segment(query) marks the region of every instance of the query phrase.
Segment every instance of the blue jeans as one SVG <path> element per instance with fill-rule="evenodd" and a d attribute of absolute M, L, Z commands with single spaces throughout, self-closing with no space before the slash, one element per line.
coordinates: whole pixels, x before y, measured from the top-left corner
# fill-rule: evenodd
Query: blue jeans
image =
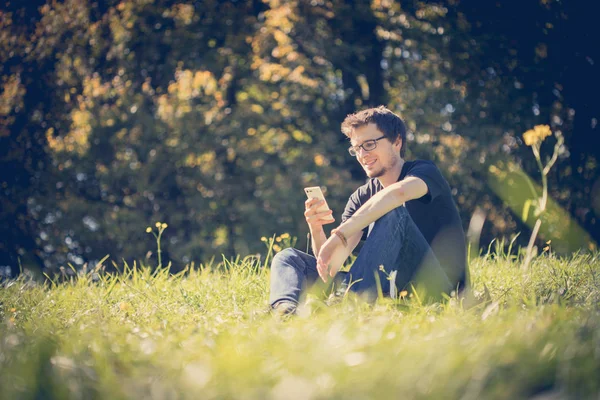
<path fill-rule="evenodd" d="M 398 207 L 383 216 L 374 223 L 358 256 L 347 275 L 343 279 L 350 287 L 351 291 L 365 295 L 368 301 L 374 301 L 377 296 L 377 274 L 383 293 L 390 293 L 390 282 L 385 275 L 397 270 L 395 283 L 398 290 L 408 289 L 411 283 L 432 299 L 439 299 L 442 293 L 449 293 L 453 288 L 426 240 L 417 227 L 405 207 Z M 269 302 L 271 307 L 280 301 L 288 301 L 298 304 L 308 288 L 319 280 L 315 257 L 293 248 L 287 248 L 273 257 L 271 268 L 271 288 Z M 379 269 L 382 265 L 385 273 Z"/>

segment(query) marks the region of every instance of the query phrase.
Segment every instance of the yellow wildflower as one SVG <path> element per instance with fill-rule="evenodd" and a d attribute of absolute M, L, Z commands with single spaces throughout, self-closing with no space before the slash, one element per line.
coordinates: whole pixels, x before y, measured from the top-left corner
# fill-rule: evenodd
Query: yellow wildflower
<path fill-rule="evenodd" d="M 152 228 L 151 227 L 147 227 L 146 230 L 147 233 L 151 233 L 152 232 Z"/>
<path fill-rule="evenodd" d="M 161 226 L 161 222 L 156 222 L 155 226 L 158 228 L 162 227 Z"/>
<path fill-rule="evenodd" d="M 551 135 L 552 133 L 548 125 L 536 125 L 534 128 L 527 131 L 523 134 L 524 143 L 528 146 L 532 146 L 538 143 L 543 142 L 545 138 Z"/>
<path fill-rule="evenodd" d="M 164 229 L 168 227 L 168 224 L 166 223 L 162 223 L 161 227 L 163 228 L 161 229 Z"/>

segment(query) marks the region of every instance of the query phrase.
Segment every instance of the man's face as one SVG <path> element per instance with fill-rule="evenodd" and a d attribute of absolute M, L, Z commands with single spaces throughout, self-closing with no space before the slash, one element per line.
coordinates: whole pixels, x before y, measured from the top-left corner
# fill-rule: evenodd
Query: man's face
<path fill-rule="evenodd" d="M 376 148 L 368 152 L 361 148 L 358 148 L 356 158 L 363 168 L 369 178 L 374 178 L 381 177 L 400 161 L 400 154 L 401 140 L 399 137 L 395 143 L 391 143 L 386 137 L 377 141 Z M 374 123 L 371 123 L 355 129 L 352 135 L 351 142 L 351 146 L 357 146 L 362 144 L 368 140 L 377 139 L 384 135 L 377 127 Z"/>

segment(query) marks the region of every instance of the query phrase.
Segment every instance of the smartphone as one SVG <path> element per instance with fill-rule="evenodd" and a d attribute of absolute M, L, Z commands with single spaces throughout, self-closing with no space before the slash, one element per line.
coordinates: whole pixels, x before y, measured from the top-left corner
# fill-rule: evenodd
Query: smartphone
<path fill-rule="evenodd" d="M 304 190 L 307 196 L 307 198 L 311 199 L 315 198 L 321 200 L 325 201 L 324 202 L 317 210 L 319 212 L 325 212 L 330 210 L 320 187 L 318 186 L 314 186 L 316 187 L 308 187 L 304 188 Z"/>

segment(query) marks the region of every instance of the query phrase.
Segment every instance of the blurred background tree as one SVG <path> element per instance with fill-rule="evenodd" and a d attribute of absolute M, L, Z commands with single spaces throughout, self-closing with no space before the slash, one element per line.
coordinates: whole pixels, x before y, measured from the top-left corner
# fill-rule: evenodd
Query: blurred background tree
<path fill-rule="evenodd" d="M 480 244 L 529 230 L 516 211 L 495 193 L 488 180 L 489 169 L 511 161 L 535 178 L 537 167 L 520 134 L 537 124 L 548 124 L 566 138 L 559 160 L 550 175 L 550 196 L 597 240 L 600 191 L 597 163 L 600 151 L 598 129 L 599 51 L 593 31 L 592 14 L 572 3 L 543 0 L 521 4 L 450 0 L 436 2 L 375 0 L 217 1 L 65 1 L 3 2 L 0 24 L 0 58 L 2 62 L 2 91 L 0 99 L 0 236 L 0 264 L 17 273 L 20 265 L 31 270 L 54 269 L 69 262 L 77 267 L 109 255 L 115 260 L 156 259 L 144 227 L 157 221 L 168 222 L 162 255 L 178 269 L 190 261 L 203 261 L 213 256 L 247 254 L 261 250 L 260 237 L 286 231 L 303 238 L 307 231 L 303 218 L 303 186 L 322 185 L 338 220 L 348 195 L 366 179 L 359 165 L 346 154 L 347 141 L 338 128 L 346 114 L 383 103 L 404 117 L 408 125 L 408 158 L 434 159 L 449 180 L 466 229 L 475 210 L 486 217 Z M 593 244 L 586 240 L 572 245 L 585 248 Z M 541 151 L 552 151 L 550 140 Z"/>

